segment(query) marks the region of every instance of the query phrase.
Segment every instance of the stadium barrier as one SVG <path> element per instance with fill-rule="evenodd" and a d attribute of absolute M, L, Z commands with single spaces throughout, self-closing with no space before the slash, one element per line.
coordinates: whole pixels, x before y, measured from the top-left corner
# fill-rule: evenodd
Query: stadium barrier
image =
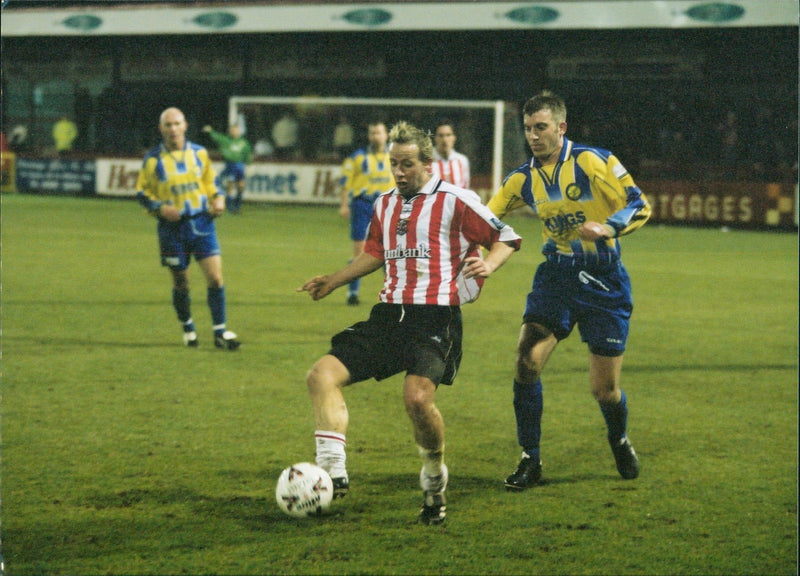
<path fill-rule="evenodd" d="M 798 225 L 795 215 L 797 200 L 797 185 L 793 183 L 723 181 L 695 181 L 637 180 L 637 184 L 644 191 L 653 207 L 652 222 L 701 225 L 705 226 L 716 225 L 737 228 L 790 228 Z"/>
<path fill-rule="evenodd" d="M 758 182 L 648 179 L 636 181 L 653 205 L 652 223 L 706 226 L 724 226 L 741 229 L 795 229 L 798 225 L 798 186 L 796 182 Z M 19 192 L 77 195 L 97 195 L 103 197 L 134 197 L 141 159 L 100 157 L 94 160 L 78 160 L 31 158 L 8 158 L 4 153 L 3 169 L 4 193 L 6 189 L 6 175 L 15 173 L 15 187 Z M 257 162 L 248 167 L 248 180 L 245 198 L 250 202 L 260 202 L 337 205 L 340 200 L 338 189 L 339 164 Z M 491 177 L 478 175 L 472 180 L 477 191 L 485 201 L 491 193 Z M 213 162 L 215 169 L 219 174 L 223 167 L 222 162 Z"/>
<path fill-rule="evenodd" d="M 256 162 L 247 167 L 247 179 L 246 200 L 258 202 L 279 202 L 321 204 L 339 204 L 338 182 L 339 164 L 281 163 Z M 96 169 L 96 193 L 101 196 L 135 197 L 137 176 L 142 163 L 141 159 L 109 158 L 98 158 Z M 223 162 L 211 162 L 217 174 L 222 172 L 224 166 Z"/>

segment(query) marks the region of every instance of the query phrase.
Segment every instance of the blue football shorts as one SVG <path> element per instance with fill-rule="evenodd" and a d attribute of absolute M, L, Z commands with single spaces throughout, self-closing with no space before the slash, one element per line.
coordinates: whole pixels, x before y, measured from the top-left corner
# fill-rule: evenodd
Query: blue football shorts
<path fill-rule="evenodd" d="M 350 210 L 350 236 L 352 241 L 362 241 L 366 240 L 368 227 L 372 218 L 373 212 L 373 197 L 371 196 L 362 194 L 351 199 L 349 206 Z"/>
<path fill-rule="evenodd" d="M 577 323 L 581 338 L 593 353 L 605 356 L 618 356 L 624 352 L 629 330 L 629 323 L 633 308 L 630 279 L 628 274 L 621 262 L 589 267 L 564 263 L 545 261 L 537 267 L 523 317 L 523 322 L 536 322 L 551 330 L 559 341 L 568 337 Z"/>
<path fill-rule="evenodd" d="M 333 337 L 329 353 L 339 359 L 349 371 L 352 383 L 374 378 L 379 381 L 404 371 L 408 374 L 426 377 L 436 385 L 453 383 L 460 364 L 462 353 L 462 316 L 459 306 L 409 305 L 378 303 L 372 309 L 368 320 L 356 323 Z"/>
<path fill-rule="evenodd" d="M 158 235 L 162 266 L 168 267 L 174 270 L 183 270 L 187 268 L 193 255 L 197 261 L 211 256 L 220 255 L 221 251 L 217 238 L 214 219 L 208 213 L 202 213 L 175 223 L 159 221 L 158 228 Z"/>
<path fill-rule="evenodd" d="M 236 182 L 245 180 L 246 176 L 246 165 L 242 162 L 226 162 L 223 170 L 220 174 L 221 181 L 232 181 Z"/>

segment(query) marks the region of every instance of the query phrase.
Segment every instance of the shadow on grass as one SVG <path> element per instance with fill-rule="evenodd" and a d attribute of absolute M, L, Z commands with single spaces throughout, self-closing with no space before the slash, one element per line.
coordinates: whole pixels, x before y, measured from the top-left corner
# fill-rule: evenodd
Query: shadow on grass
<path fill-rule="evenodd" d="M 50 348 L 59 347 L 75 347 L 85 349 L 93 347 L 124 348 L 156 348 L 162 350 L 166 347 L 173 345 L 176 347 L 182 347 L 180 341 L 174 340 L 169 342 L 156 340 L 146 341 L 121 340 L 115 341 L 87 338 L 74 338 L 45 336 L 37 337 L 21 337 L 5 336 L 4 341 L 6 344 L 11 343 L 26 343 L 42 347 Z"/>
<path fill-rule="evenodd" d="M 171 555 L 222 546 L 249 545 L 260 542 L 285 542 L 295 534 L 299 542 L 312 542 L 328 537 L 332 526 L 338 531 L 356 533 L 367 525 L 384 530 L 407 529 L 417 525 L 417 512 L 421 497 L 417 472 L 402 474 L 376 473 L 358 474 L 351 477 L 351 494 L 343 500 L 334 502 L 330 510 L 321 517 L 298 519 L 286 516 L 277 508 L 272 491 L 277 470 L 257 473 L 254 478 L 262 488 L 259 493 L 212 495 L 184 485 L 138 488 L 92 493 L 57 506 L 71 506 L 68 531 L 63 521 L 52 521 L 34 526 L 28 525 L 24 531 L 7 530 L 4 535 L 9 547 L 7 558 L 19 564 L 35 563 L 61 565 L 65 562 L 115 557 L 122 554 L 138 554 L 145 556 Z M 548 479 L 540 486 L 521 494 L 505 492 L 501 478 L 471 475 L 452 475 L 450 486 L 455 511 L 466 524 L 477 521 L 466 514 L 474 504 L 483 509 L 509 500 L 535 498 L 537 489 L 546 494 L 552 487 L 586 482 L 609 481 L 611 490 L 635 489 L 634 484 L 600 473 L 565 476 Z"/>
<path fill-rule="evenodd" d="M 707 372 L 711 371 L 722 372 L 749 372 L 761 370 L 790 370 L 795 371 L 798 367 L 798 363 L 774 364 L 757 364 L 753 363 L 731 364 L 715 364 L 711 363 L 705 364 L 696 363 L 690 364 L 671 364 L 664 363 L 657 365 L 645 365 L 625 364 L 624 373 L 629 374 L 665 373 L 686 372 Z M 587 373 L 587 367 L 580 362 L 571 366 L 561 366 L 550 373 Z"/>

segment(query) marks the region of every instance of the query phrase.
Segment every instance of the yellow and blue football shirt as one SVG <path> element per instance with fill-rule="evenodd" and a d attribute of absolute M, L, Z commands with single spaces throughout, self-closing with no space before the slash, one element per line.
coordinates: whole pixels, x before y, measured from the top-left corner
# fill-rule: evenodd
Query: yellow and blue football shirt
<path fill-rule="evenodd" d="M 143 197 L 141 202 L 152 211 L 162 204 L 169 204 L 179 208 L 183 216 L 190 217 L 206 212 L 209 205 L 209 198 L 219 193 L 216 182 L 216 176 L 206 149 L 199 145 L 187 141 L 182 150 L 170 152 L 162 144 L 155 148 L 145 156 L 137 181 L 137 189 Z"/>
<path fill-rule="evenodd" d="M 498 218 L 503 218 L 507 213 L 525 205 L 529 205 L 542 221 L 544 242 L 542 251 L 545 256 L 558 255 L 579 258 L 589 261 L 608 262 L 619 260 L 620 248 L 617 237 L 631 232 L 642 226 L 651 215 L 651 206 L 626 169 L 610 151 L 575 143 L 564 137 L 564 143 L 558 160 L 555 164 L 544 166 L 534 158 L 507 175 L 501 187 L 487 205 Z M 614 229 L 615 237 L 596 241 L 582 241 L 578 235 L 578 228 L 586 221 L 605 223 Z"/>
<path fill-rule="evenodd" d="M 378 153 L 373 152 L 367 148 L 363 148 L 356 151 L 342 163 L 340 184 L 345 192 L 353 199 L 363 195 L 371 200 L 376 195 L 390 190 L 395 184 L 391 171 L 388 148 Z"/>

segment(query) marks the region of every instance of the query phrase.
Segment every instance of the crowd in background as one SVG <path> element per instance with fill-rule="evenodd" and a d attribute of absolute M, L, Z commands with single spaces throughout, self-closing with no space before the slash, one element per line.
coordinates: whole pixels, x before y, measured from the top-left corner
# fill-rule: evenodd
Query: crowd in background
<path fill-rule="evenodd" d="M 625 99 L 572 98 L 576 103 L 569 115 L 567 137 L 577 142 L 600 145 L 614 150 L 630 170 L 647 177 L 693 177 L 786 180 L 797 178 L 798 148 L 798 111 L 792 107 L 775 108 L 773 103 L 742 100 L 735 105 L 677 97 L 633 103 Z M 158 137 L 156 127 L 147 122 L 153 115 L 146 102 L 132 102 L 110 89 L 94 98 L 84 89 L 76 90 L 73 114 L 57 118 L 51 129 L 52 140 L 44 142 L 30 138 L 28 127 L 22 124 L 3 128 L 10 148 L 20 153 L 47 155 L 140 155 L 155 144 Z M 367 121 L 377 110 L 357 107 L 272 107 L 246 105 L 240 118 L 244 134 L 253 146 L 256 160 L 337 163 L 365 140 Z M 491 174 L 493 126 L 486 116 L 467 110 L 448 110 L 441 113 L 454 118 L 458 126 L 460 146 L 473 161 L 475 174 Z M 197 107 L 185 106 L 190 139 L 209 145 L 199 128 L 208 123 L 223 126 L 227 121 L 228 107 L 201 101 Z M 524 162 L 528 154 L 513 102 L 506 122 L 504 171 Z M 402 118 L 432 129 L 437 117 L 429 112 L 397 109 L 393 116 L 381 111 L 389 123 Z M 149 104 L 154 110 L 160 103 Z"/>

